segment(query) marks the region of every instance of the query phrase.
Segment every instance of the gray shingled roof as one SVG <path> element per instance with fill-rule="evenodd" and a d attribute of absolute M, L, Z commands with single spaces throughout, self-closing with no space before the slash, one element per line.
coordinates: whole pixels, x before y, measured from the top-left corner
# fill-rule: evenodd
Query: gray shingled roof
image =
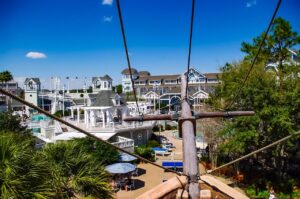
<path fill-rule="evenodd" d="M 84 105 L 85 99 L 81 99 L 79 98 L 77 99 L 73 99 L 73 102 L 77 105 Z"/>
<path fill-rule="evenodd" d="M 146 71 L 141 71 L 138 73 L 139 77 L 144 77 L 152 75 L 149 73 L 151 72 Z"/>
<path fill-rule="evenodd" d="M 93 83 L 99 79 L 103 81 L 108 81 L 113 79 L 108 75 L 106 75 L 102 77 L 92 77 L 92 83 Z"/>
<path fill-rule="evenodd" d="M 95 83 L 93 82 L 97 80 L 101 77 L 92 77 L 92 83 Z"/>
<path fill-rule="evenodd" d="M 121 74 L 128 75 L 130 74 L 129 69 L 128 68 L 124 69 L 121 73 Z M 137 72 L 137 70 L 135 68 L 131 68 L 131 70 L 132 74 L 138 73 Z"/>
<path fill-rule="evenodd" d="M 103 81 L 108 81 L 113 79 L 108 75 L 104 75 L 106 76 L 104 76 L 99 78 Z"/>
<path fill-rule="evenodd" d="M 38 78 L 26 78 L 25 80 L 25 84 L 27 84 L 27 82 L 31 80 L 31 79 L 38 84 L 40 84 L 40 79 Z"/>
<path fill-rule="evenodd" d="M 92 106 L 114 106 L 113 102 L 112 101 L 113 98 L 118 94 L 113 91 L 109 90 L 101 90 L 103 91 L 99 91 L 97 95 L 95 96 L 96 100 L 90 105 Z"/>

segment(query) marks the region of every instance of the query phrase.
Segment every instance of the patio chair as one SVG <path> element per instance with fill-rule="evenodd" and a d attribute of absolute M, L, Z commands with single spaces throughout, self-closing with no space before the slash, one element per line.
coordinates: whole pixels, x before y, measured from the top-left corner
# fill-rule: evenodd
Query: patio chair
<path fill-rule="evenodd" d="M 112 187 L 112 191 L 115 193 L 119 191 L 120 189 L 117 184 L 116 186 Z"/>
<path fill-rule="evenodd" d="M 126 184 L 126 183 L 124 179 L 119 180 L 121 181 L 116 182 L 117 187 L 120 189 L 124 188 Z"/>
<path fill-rule="evenodd" d="M 127 184 L 126 187 L 127 185 L 127 190 L 133 191 L 131 190 L 135 189 L 134 182 L 134 180 L 131 180 L 131 184 Z"/>
<path fill-rule="evenodd" d="M 132 176 L 139 176 L 138 170 L 139 171 L 137 167 L 132 173 Z"/>
<path fill-rule="evenodd" d="M 118 185 L 115 181 L 113 181 L 111 182 L 112 190 L 114 193 L 115 193 L 120 190 L 120 189 Z"/>

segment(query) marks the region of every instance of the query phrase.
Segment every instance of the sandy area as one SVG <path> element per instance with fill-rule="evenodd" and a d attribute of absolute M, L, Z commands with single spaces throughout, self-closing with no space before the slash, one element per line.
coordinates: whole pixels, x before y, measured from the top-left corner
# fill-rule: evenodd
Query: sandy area
<path fill-rule="evenodd" d="M 143 164 L 139 164 L 138 166 L 140 173 L 141 174 L 137 177 L 133 177 L 135 186 L 135 189 L 131 191 L 120 190 L 115 194 L 116 198 L 121 199 L 131 199 L 136 197 L 140 195 L 146 191 L 161 183 L 163 181 L 175 176 L 175 174 L 169 172 L 165 172 L 162 169 L 149 164 Z M 157 161 L 155 162 L 161 165 L 162 160 L 163 161 L 167 161 L 167 160 L 171 161 L 173 160 L 178 161 L 182 161 L 182 140 L 173 137 L 172 132 L 174 131 L 166 131 L 161 133 L 161 135 L 163 135 L 177 148 L 173 149 L 173 150 L 171 155 L 163 157 L 164 156 L 157 156 Z M 199 165 L 201 173 L 205 170 L 202 165 Z"/>
<path fill-rule="evenodd" d="M 168 172 L 164 172 L 162 169 L 149 164 L 139 164 L 138 166 L 140 175 L 137 177 L 133 177 L 134 181 L 135 189 L 131 191 L 119 190 L 116 194 L 116 198 L 121 199 L 131 199 L 135 198 L 143 193 L 148 190 L 159 184 L 164 180 L 166 180 L 175 176 L 175 174 Z"/>

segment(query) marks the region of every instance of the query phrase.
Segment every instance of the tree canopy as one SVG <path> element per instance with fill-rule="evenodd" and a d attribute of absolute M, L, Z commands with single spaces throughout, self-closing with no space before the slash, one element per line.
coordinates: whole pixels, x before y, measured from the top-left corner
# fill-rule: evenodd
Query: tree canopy
<path fill-rule="evenodd" d="M 22 199 L 29 199 L 34 198 L 38 199 L 45 198 L 61 199 L 66 198 L 112 198 L 112 191 L 109 181 L 110 177 L 103 167 L 110 162 L 115 161 L 118 156 L 118 152 L 100 144 L 96 144 L 96 150 L 93 151 L 94 141 L 85 138 L 76 140 L 61 142 L 53 144 L 48 144 L 39 150 L 35 148 L 35 138 L 26 129 L 26 127 L 22 126 L 18 117 L 11 114 L 11 112 L 0 113 L 0 198 L 7 199 L 11 198 Z"/>
<path fill-rule="evenodd" d="M 8 71 L 2 71 L 4 72 L 0 72 L 0 82 L 7 82 L 13 79 L 13 78 L 12 74 Z"/>
<path fill-rule="evenodd" d="M 252 71 L 244 87 L 240 87 L 250 66 L 252 60 L 262 39 L 263 34 L 253 39 L 253 43 L 242 43 L 242 50 L 246 55 L 244 60 L 236 63 L 229 63 L 221 68 L 222 74 L 221 81 L 223 82 L 217 87 L 212 95 L 211 103 L 215 106 L 226 108 L 233 100 L 232 110 L 255 110 L 255 116 L 247 117 L 239 117 L 225 122 L 225 127 L 219 134 L 223 141 L 218 149 L 224 161 L 232 160 L 276 141 L 300 129 L 300 66 L 289 60 L 290 52 L 289 50 L 299 43 L 299 37 L 297 33 L 292 30 L 290 23 L 281 18 L 277 18 L 274 22 L 273 26 L 257 62 L 254 66 Z M 299 186 L 300 180 L 300 165 L 295 162 L 300 161 L 300 141 L 296 137 L 269 150 L 265 151 L 239 163 L 238 168 L 245 173 L 247 182 L 255 185 L 257 188 L 264 189 L 269 183 L 278 190 L 291 194 L 294 184 Z M 267 69 L 265 65 L 271 62 L 277 64 L 277 71 Z M 240 88 L 240 96 L 234 95 Z"/>
<path fill-rule="evenodd" d="M 297 32 L 293 31 L 290 23 L 282 18 L 280 17 L 274 20 L 269 34 L 266 39 L 259 57 L 259 60 L 265 63 L 278 63 L 278 67 L 283 68 L 283 61 L 288 59 L 290 55 L 290 50 L 294 47 L 300 43 L 300 37 Z M 257 52 L 265 34 L 264 32 L 259 36 L 254 38 L 252 43 L 243 42 L 242 45 L 241 51 L 246 53 L 245 59 L 252 60 Z"/>

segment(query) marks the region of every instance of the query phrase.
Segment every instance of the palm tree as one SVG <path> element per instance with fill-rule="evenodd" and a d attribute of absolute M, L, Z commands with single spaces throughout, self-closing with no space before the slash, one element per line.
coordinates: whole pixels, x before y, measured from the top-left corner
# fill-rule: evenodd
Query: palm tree
<path fill-rule="evenodd" d="M 67 142 L 62 142 L 45 146 L 40 153 L 41 157 L 48 162 L 49 166 L 51 169 L 51 185 L 55 190 L 55 198 L 82 198 L 86 197 L 99 198 L 112 198 L 112 193 L 111 188 L 109 182 L 109 174 L 105 170 L 103 166 L 95 161 L 90 154 L 81 149 L 80 145 L 72 140 Z"/>
<path fill-rule="evenodd" d="M 87 137 L 84 138 L 82 138 L 74 139 L 74 143 L 75 141 L 79 146 L 80 144 L 81 149 L 87 153 L 91 154 L 92 155 L 94 160 L 105 165 L 111 164 L 117 162 L 119 157 L 119 151 L 101 142 L 95 141 L 93 138 Z"/>
<path fill-rule="evenodd" d="M 0 82 L 2 82 L 2 86 L 4 83 L 7 91 L 8 90 L 8 86 L 7 82 L 12 80 L 13 78 L 12 74 L 8 71 L 6 70 L 7 71 L 0 72 Z M 6 96 L 6 102 L 8 108 L 8 99 Z"/>
<path fill-rule="evenodd" d="M 46 166 L 45 162 L 35 162 L 34 148 L 31 146 L 31 142 L 27 140 L 21 140 L 19 136 L 15 133 L 4 133 L 0 132 L 0 198 L 4 199 L 13 198 L 17 199 L 22 198 L 28 199 L 33 198 L 50 198 L 53 192 L 50 187 L 47 180 L 47 176 L 49 176 L 47 173 L 48 168 Z"/>

